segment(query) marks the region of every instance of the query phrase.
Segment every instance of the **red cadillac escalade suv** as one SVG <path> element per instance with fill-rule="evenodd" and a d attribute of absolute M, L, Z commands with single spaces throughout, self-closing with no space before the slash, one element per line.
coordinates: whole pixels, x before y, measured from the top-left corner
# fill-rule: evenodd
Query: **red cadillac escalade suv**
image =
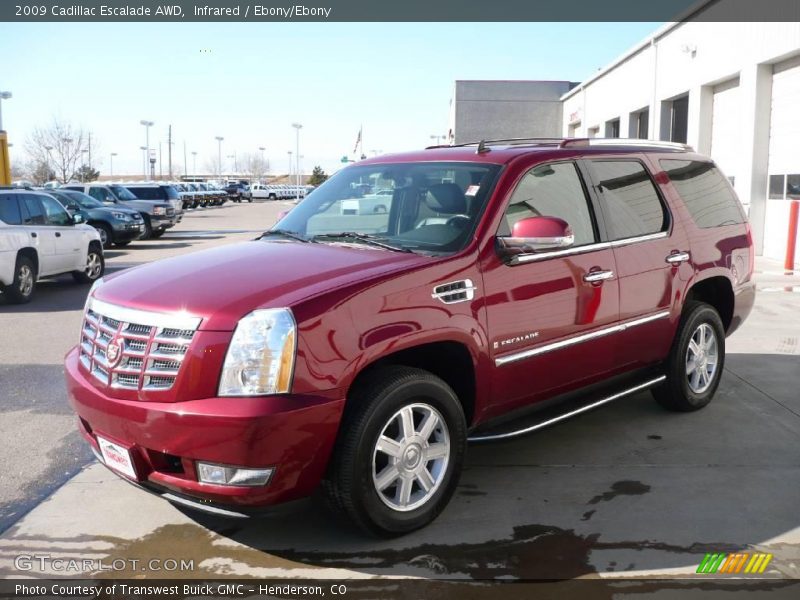
<path fill-rule="evenodd" d="M 724 370 L 725 338 L 738 328 L 754 305 L 753 246 L 748 221 L 729 183 L 711 160 L 681 145 L 623 140 L 558 139 L 487 142 L 378 157 L 342 169 L 258 239 L 143 265 L 102 279 L 88 295 L 79 343 L 66 357 L 67 386 L 81 431 L 101 461 L 127 479 L 176 503 L 233 516 L 308 496 L 320 487 L 332 508 L 375 535 L 398 535 L 426 525 L 444 509 L 456 486 L 468 441 L 506 439 L 646 388 L 669 410 L 693 411 L 710 403 Z"/>

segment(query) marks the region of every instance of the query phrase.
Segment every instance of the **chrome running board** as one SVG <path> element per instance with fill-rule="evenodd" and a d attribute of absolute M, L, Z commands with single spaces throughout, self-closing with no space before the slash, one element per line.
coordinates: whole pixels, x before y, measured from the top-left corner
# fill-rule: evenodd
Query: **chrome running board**
<path fill-rule="evenodd" d="M 534 432 L 601 406 L 640 391 L 650 388 L 666 380 L 666 374 L 655 378 L 576 409 L 522 429 L 514 431 L 495 434 L 479 435 L 468 438 L 467 442 L 482 442 L 503 440 L 513 438 Z"/>

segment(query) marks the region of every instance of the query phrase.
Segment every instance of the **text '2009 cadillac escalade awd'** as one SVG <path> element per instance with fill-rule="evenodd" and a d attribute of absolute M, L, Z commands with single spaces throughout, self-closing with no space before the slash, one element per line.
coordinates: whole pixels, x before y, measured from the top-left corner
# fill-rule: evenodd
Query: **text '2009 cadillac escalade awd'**
<path fill-rule="evenodd" d="M 680 145 L 570 139 L 509 141 L 438 148 L 365 160 L 340 171 L 256 240 L 144 265 L 107 278 L 89 292 L 79 344 L 66 357 L 67 384 L 82 433 L 106 465 L 135 483 L 174 502 L 226 514 L 246 514 L 254 509 L 305 497 L 320 487 L 332 507 L 366 530 L 381 535 L 398 535 L 426 525 L 440 513 L 454 492 L 468 441 L 506 439 L 645 388 L 667 409 L 689 411 L 704 407 L 715 393 L 723 371 L 726 338 L 749 314 L 754 300 L 753 247 L 749 225 L 730 184 L 710 160 Z M 525 427 L 502 423 L 547 401 L 563 400 L 560 416 Z"/>

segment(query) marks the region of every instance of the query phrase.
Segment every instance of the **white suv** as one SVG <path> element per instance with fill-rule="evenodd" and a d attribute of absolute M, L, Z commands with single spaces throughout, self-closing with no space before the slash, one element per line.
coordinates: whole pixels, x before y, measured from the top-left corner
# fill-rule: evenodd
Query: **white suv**
<path fill-rule="evenodd" d="M 34 292 L 38 278 L 70 272 L 78 283 L 90 283 L 100 278 L 104 271 L 104 257 L 99 235 L 96 229 L 82 222 L 79 215 L 73 217 L 53 198 L 45 193 L 21 189 L 0 188 L 0 289 L 8 300 L 14 303 L 29 302 Z"/>

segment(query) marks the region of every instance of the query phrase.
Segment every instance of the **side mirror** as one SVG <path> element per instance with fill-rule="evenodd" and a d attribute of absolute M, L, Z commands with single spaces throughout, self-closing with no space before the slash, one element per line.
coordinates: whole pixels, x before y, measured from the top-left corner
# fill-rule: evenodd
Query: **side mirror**
<path fill-rule="evenodd" d="M 76 213 L 72 215 L 72 223 L 76 225 L 79 224 L 86 222 L 83 216 L 80 212 L 76 212 Z"/>
<path fill-rule="evenodd" d="M 571 228 L 567 222 L 557 217 L 542 216 L 522 219 L 514 224 L 510 236 L 497 236 L 497 251 L 501 258 L 508 261 L 514 261 L 518 256 L 534 254 L 540 252 L 564 249 L 572 246 L 574 242 L 574 235 Z"/>

